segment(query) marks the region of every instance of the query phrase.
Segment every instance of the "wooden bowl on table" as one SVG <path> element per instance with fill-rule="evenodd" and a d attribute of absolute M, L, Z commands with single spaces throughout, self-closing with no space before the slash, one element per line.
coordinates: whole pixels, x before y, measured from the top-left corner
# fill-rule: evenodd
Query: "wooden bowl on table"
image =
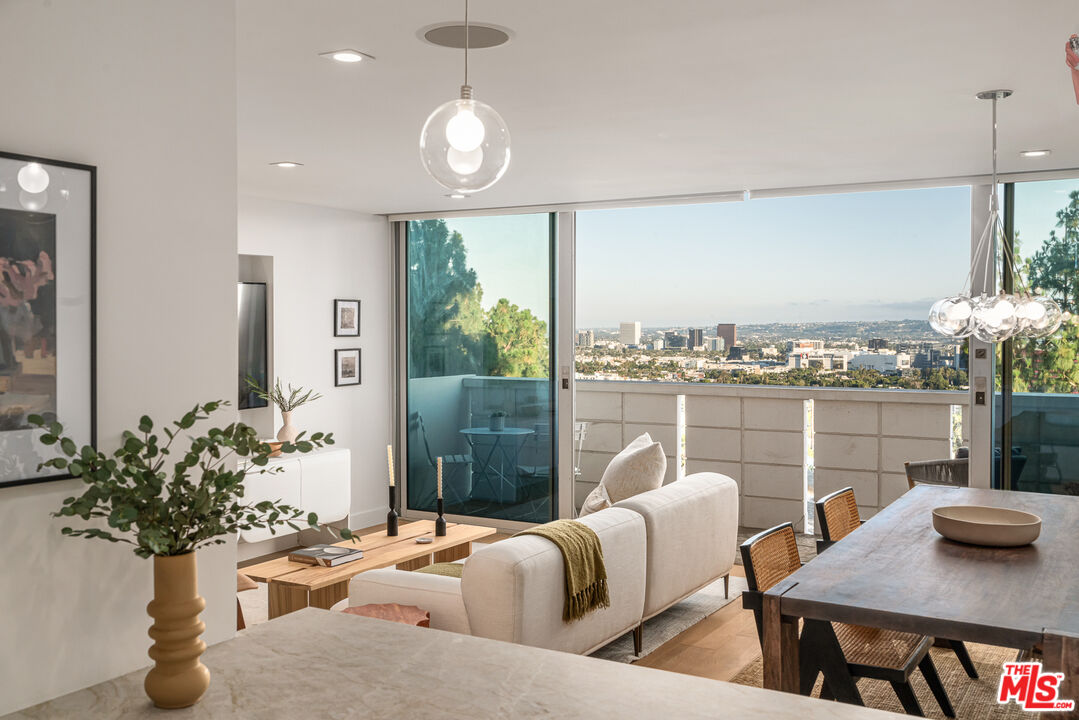
<path fill-rule="evenodd" d="M 996 547 L 1016 547 L 1031 544 L 1040 534 L 1042 519 L 1034 514 L 1007 508 L 973 505 L 958 505 L 933 508 L 933 529 L 948 539 L 969 544 Z"/>

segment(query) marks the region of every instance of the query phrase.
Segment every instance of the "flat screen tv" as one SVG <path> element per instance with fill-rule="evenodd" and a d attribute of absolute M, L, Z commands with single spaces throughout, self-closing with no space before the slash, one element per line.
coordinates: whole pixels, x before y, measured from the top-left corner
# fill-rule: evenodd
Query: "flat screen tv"
<path fill-rule="evenodd" d="M 266 407 L 268 403 L 257 395 L 247 381 L 250 377 L 264 392 L 268 387 L 267 310 L 267 283 L 241 282 L 238 285 L 238 325 L 239 347 L 238 388 L 238 409 L 249 409 Z"/>

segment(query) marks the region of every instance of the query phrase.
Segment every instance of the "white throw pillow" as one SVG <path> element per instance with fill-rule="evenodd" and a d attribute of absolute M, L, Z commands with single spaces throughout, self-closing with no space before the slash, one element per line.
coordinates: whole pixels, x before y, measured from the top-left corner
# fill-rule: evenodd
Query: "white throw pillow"
<path fill-rule="evenodd" d="M 580 512 L 581 517 L 606 508 L 620 501 L 661 486 L 666 471 L 666 459 L 660 442 L 654 442 L 646 432 L 636 439 L 614 457 L 606 469 L 598 486 L 587 496 Z"/>

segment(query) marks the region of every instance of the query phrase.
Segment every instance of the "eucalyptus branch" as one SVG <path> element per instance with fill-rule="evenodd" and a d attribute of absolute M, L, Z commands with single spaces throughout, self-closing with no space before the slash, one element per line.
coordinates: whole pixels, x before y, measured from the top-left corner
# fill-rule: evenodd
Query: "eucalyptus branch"
<path fill-rule="evenodd" d="M 255 395 L 261 399 L 274 404 L 283 412 L 289 412 L 305 404 L 320 399 L 322 395 L 311 390 L 305 391 L 303 387 L 295 388 L 289 383 L 287 394 L 282 387 L 281 380 L 277 378 L 274 387 L 264 391 L 253 377 L 249 376 L 244 380 L 248 387 Z"/>
<path fill-rule="evenodd" d="M 171 465 L 171 472 L 166 471 L 175 439 L 229 403 L 217 401 L 197 405 L 162 431 L 169 440 L 162 446 L 149 416 L 141 416 L 137 432 L 124 431 L 120 447 L 108 455 L 87 444 L 79 448 L 73 439 L 63 434 L 63 426 L 34 415 L 27 420 L 43 431 L 38 440 L 58 451 L 40 466 L 66 471 L 87 485 L 82 495 L 65 499 L 54 517 L 106 520 L 106 527 L 62 528 L 62 534 L 132 544 L 140 557 L 183 554 L 207 545 L 225 542 L 223 536 L 255 528 L 268 528 L 274 534 L 282 524 L 299 531 L 302 523 L 314 528 L 321 528 L 316 515 L 277 501 L 242 503 L 246 473 L 278 472 L 283 468 L 266 468 L 272 447 L 258 440 L 256 430 L 238 421 L 190 438 L 190 447 Z M 282 446 L 281 451 L 306 453 L 334 443 L 332 434 L 317 433 Z M 232 459 L 246 459 L 247 468 L 229 469 Z M 346 539 L 355 537 L 344 528 L 336 533 Z M 191 476 L 196 467 L 200 477 Z"/>

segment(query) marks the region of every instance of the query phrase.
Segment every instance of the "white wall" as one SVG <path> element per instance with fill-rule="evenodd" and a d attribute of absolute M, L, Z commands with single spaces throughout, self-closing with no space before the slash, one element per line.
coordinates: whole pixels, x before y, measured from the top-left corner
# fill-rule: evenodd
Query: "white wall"
<path fill-rule="evenodd" d="M 236 359 L 236 172 L 235 5 L 227 0 L 50 0 L 6 0 L 0 4 L 0 67 L 4 67 L 4 112 L 0 114 L 0 145 L 4 150 L 90 164 L 98 166 L 97 398 L 99 442 L 108 447 L 145 411 L 160 420 L 180 414 L 197 401 L 233 396 Z M 0 490 L 0 639 L 0 715 L 149 664 L 146 605 L 152 594 L 152 562 L 137 558 L 126 546 L 61 537 L 61 522 L 47 515 L 80 489 L 79 482 L 62 481 Z M 205 639 L 210 643 L 232 636 L 235 626 L 235 544 L 199 553 L 200 591 L 207 601 Z"/>
<path fill-rule="evenodd" d="M 352 504 L 349 525 L 354 529 L 385 521 L 387 472 L 385 447 L 390 441 L 392 425 L 392 307 L 391 246 L 389 224 L 384 217 L 315 206 L 244 196 L 239 201 L 239 251 L 244 254 L 271 255 L 274 259 L 274 315 L 273 368 L 283 383 L 313 388 L 324 397 L 294 412 L 293 420 L 302 430 L 333 432 L 337 446 L 352 450 Z M 333 299 L 360 299 L 360 338 L 333 337 Z M 361 386 L 334 387 L 334 349 L 361 347 Z M 281 426 L 280 415 L 275 411 L 275 430 Z"/>

